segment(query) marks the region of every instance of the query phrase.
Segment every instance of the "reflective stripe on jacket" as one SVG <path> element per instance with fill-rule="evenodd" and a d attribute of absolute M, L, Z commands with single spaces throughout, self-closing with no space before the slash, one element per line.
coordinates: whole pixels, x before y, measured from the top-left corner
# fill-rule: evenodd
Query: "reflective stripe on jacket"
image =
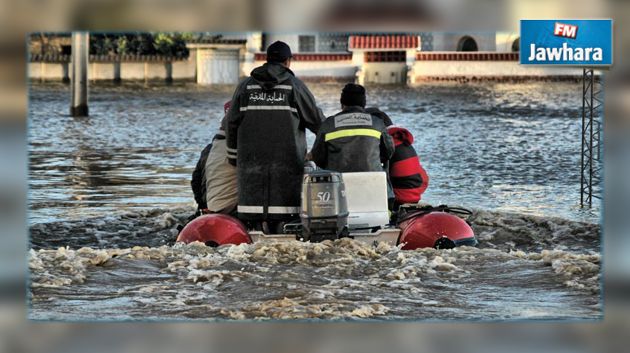
<path fill-rule="evenodd" d="M 252 76 L 244 80 L 236 89 L 228 115 L 227 130 L 227 155 L 230 163 L 238 165 L 237 171 L 239 190 L 238 212 L 241 219 L 257 221 L 272 219 L 286 219 L 288 215 L 299 213 L 301 185 L 306 148 L 305 128 L 317 133 L 323 119 L 323 115 L 316 105 L 314 97 L 302 82 L 296 78 L 289 69 L 279 64 L 267 64 L 252 71 Z"/>
<path fill-rule="evenodd" d="M 383 170 L 382 164 L 388 161 L 394 150 L 393 142 L 387 132 L 382 120 L 366 112 L 360 107 L 347 107 L 345 110 L 334 116 L 329 117 L 323 124 L 317 136 L 312 152 L 313 161 L 321 168 L 342 172 L 356 172 L 379 171 Z"/>

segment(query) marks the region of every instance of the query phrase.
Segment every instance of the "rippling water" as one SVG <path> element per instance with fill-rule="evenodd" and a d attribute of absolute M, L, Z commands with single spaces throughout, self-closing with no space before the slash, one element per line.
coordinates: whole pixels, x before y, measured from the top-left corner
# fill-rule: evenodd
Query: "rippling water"
<path fill-rule="evenodd" d="M 480 241 L 479 248 L 403 251 L 382 244 L 376 247 L 347 239 L 320 244 L 286 243 L 258 244 L 213 249 L 197 245 L 174 245 L 175 227 L 192 212 L 189 180 L 200 151 L 218 127 L 224 102 L 230 98 L 233 87 L 201 87 L 191 84 L 157 85 L 127 84 L 120 86 L 99 84 L 90 88 L 90 118 L 68 117 L 69 87 L 53 84 L 31 86 L 29 119 L 31 259 L 30 312 L 31 318 L 84 320 L 151 319 L 459 319 L 600 318 L 599 208 L 587 212 L 579 209 L 580 85 L 575 83 L 483 84 L 462 85 L 449 83 L 413 87 L 368 87 L 368 102 L 385 110 L 397 124 L 408 127 L 416 136 L 415 146 L 432 181 L 422 200 L 434 204 L 462 205 L 476 210 L 470 221 Z M 326 115 L 336 113 L 340 84 L 310 84 Z"/>
<path fill-rule="evenodd" d="M 218 127 L 224 102 L 230 99 L 233 87 L 200 87 L 193 84 L 165 86 L 122 85 L 114 86 L 100 84 L 91 89 L 89 118 L 74 118 L 67 115 L 69 108 L 69 89 L 62 85 L 31 85 L 29 133 L 30 173 L 30 221 L 37 223 L 97 216 L 126 209 L 145 209 L 190 204 L 192 197 L 189 185 L 190 174 L 200 151 L 209 141 Z M 378 105 L 391 116 L 395 123 L 408 127 L 415 135 L 415 146 L 432 180 L 424 198 L 429 203 L 456 203 L 471 207 L 565 217 L 572 219 L 599 222 L 598 210 L 588 212 L 579 210 L 580 116 L 581 100 L 579 83 L 538 83 L 461 85 L 452 83 L 423 85 L 414 88 L 398 87 L 368 87 L 368 104 Z M 325 114 L 337 113 L 340 84 L 310 84 L 312 89 Z"/>

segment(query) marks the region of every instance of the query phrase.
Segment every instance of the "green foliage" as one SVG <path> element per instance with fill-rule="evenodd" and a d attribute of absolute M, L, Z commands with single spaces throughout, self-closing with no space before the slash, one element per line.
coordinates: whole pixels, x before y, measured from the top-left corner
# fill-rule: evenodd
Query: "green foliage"
<path fill-rule="evenodd" d="M 187 36 L 183 34 L 179 33 L 157 33 L 154 37 L 154 47 L 157 53 L 163 55 L 177 57 L 187 57 L 189 53 L 186 44 Z"/>
<path fill-rule="evenodd" d="M 126 36 L 121 36 L 117 38 L 116 43 L 116 51 L 117 53 L 122 55 L 129 54 L 129 42 Z"/>
<path fill-rule="evenodd" d="M 89 48 L 90 55 L 160 55 L 169 56 L 177 58 L 188 58 L 189 52 L 186 46 L 186 42 L 207 37 L 207 34 L 183 32 L 121 32 L 117 33 L 90 33 Z M 36 32 L 30 35 L 30 40 L 33 54 L 49 54 L 54 55 L 62 52 L 62 46 L 54 39 L 59 38 L 70 38 L 71 33 Z"/>
<path fill-rule="evenodd" d="M 186 46 L 186 41 L 193 39 L 193 35 L 188 33 L 176 33 L 158 32 L 154 33 L 140 32 L 134 33 L 126 33 L 104 34 L 96 33 L 90 35 L 90 54 L 99 55 L 114 55 L 118 54 L 131 55 L 161 55 L 182 58 L 188 57 L 189 52 Z"/>

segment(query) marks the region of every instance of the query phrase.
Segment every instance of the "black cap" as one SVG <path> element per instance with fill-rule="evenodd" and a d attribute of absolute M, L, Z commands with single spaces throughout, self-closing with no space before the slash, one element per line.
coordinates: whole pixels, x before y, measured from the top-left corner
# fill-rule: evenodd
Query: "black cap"
<path fill-rule="evenodd" d="M 281 63 L 292 57 L 291 48 L 284 42 L 280 41 L 276 41 L 270 45 L 267 49 L 267 62 L 272 62 Z"/>
<path fill-rule="evenodd" d="M 365 88 L 359 84 L 347 83 L 343 89 L 341 94 L 340 103 L 345 106 L 356 106 L 365 107 L 366 103 L 366 97 Z"/>

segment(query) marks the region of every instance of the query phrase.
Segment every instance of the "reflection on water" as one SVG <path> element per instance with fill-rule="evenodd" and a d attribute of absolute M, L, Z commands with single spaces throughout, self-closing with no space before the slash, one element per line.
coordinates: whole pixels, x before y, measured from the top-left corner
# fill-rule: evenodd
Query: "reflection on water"
<path fill-rule="evenodd" d="M 193 201 L 189 185 L 190 174 L 201 150 L 210 140 L 219 125 L 223 103 L 230 99 L 233 86 L 203 87 L 192 84 L 148 86 L 129 84 L 119 86 L 100 84 L 91 86 L 91 117 L 74 118 L 67 115 L 69 95 L 68 86 L 51 84 L 31 86 L 29 123 L 30 183 L 30 223 L 37 223 L 86 217 L 137 209 L 149 209 L 188 205 Z M 448 203 L 480 208 L 548 215 L 598 222 L 598 211 L 579 211 L 580 89 L 579 83 L 554 83 L 506 84 L 490 83 L 469 85 L 447 84 L 427 84 L 412 88 L 404 87 L 368 86 L 368 105 L 378 105 L 391 116 L 395 123 L 409 128 L 416 137 L 415 146 L 432 181 L 423 199 L 431 204 Z M 337 113 L 340 84 L 309 84 L 326 115 Z"/>

